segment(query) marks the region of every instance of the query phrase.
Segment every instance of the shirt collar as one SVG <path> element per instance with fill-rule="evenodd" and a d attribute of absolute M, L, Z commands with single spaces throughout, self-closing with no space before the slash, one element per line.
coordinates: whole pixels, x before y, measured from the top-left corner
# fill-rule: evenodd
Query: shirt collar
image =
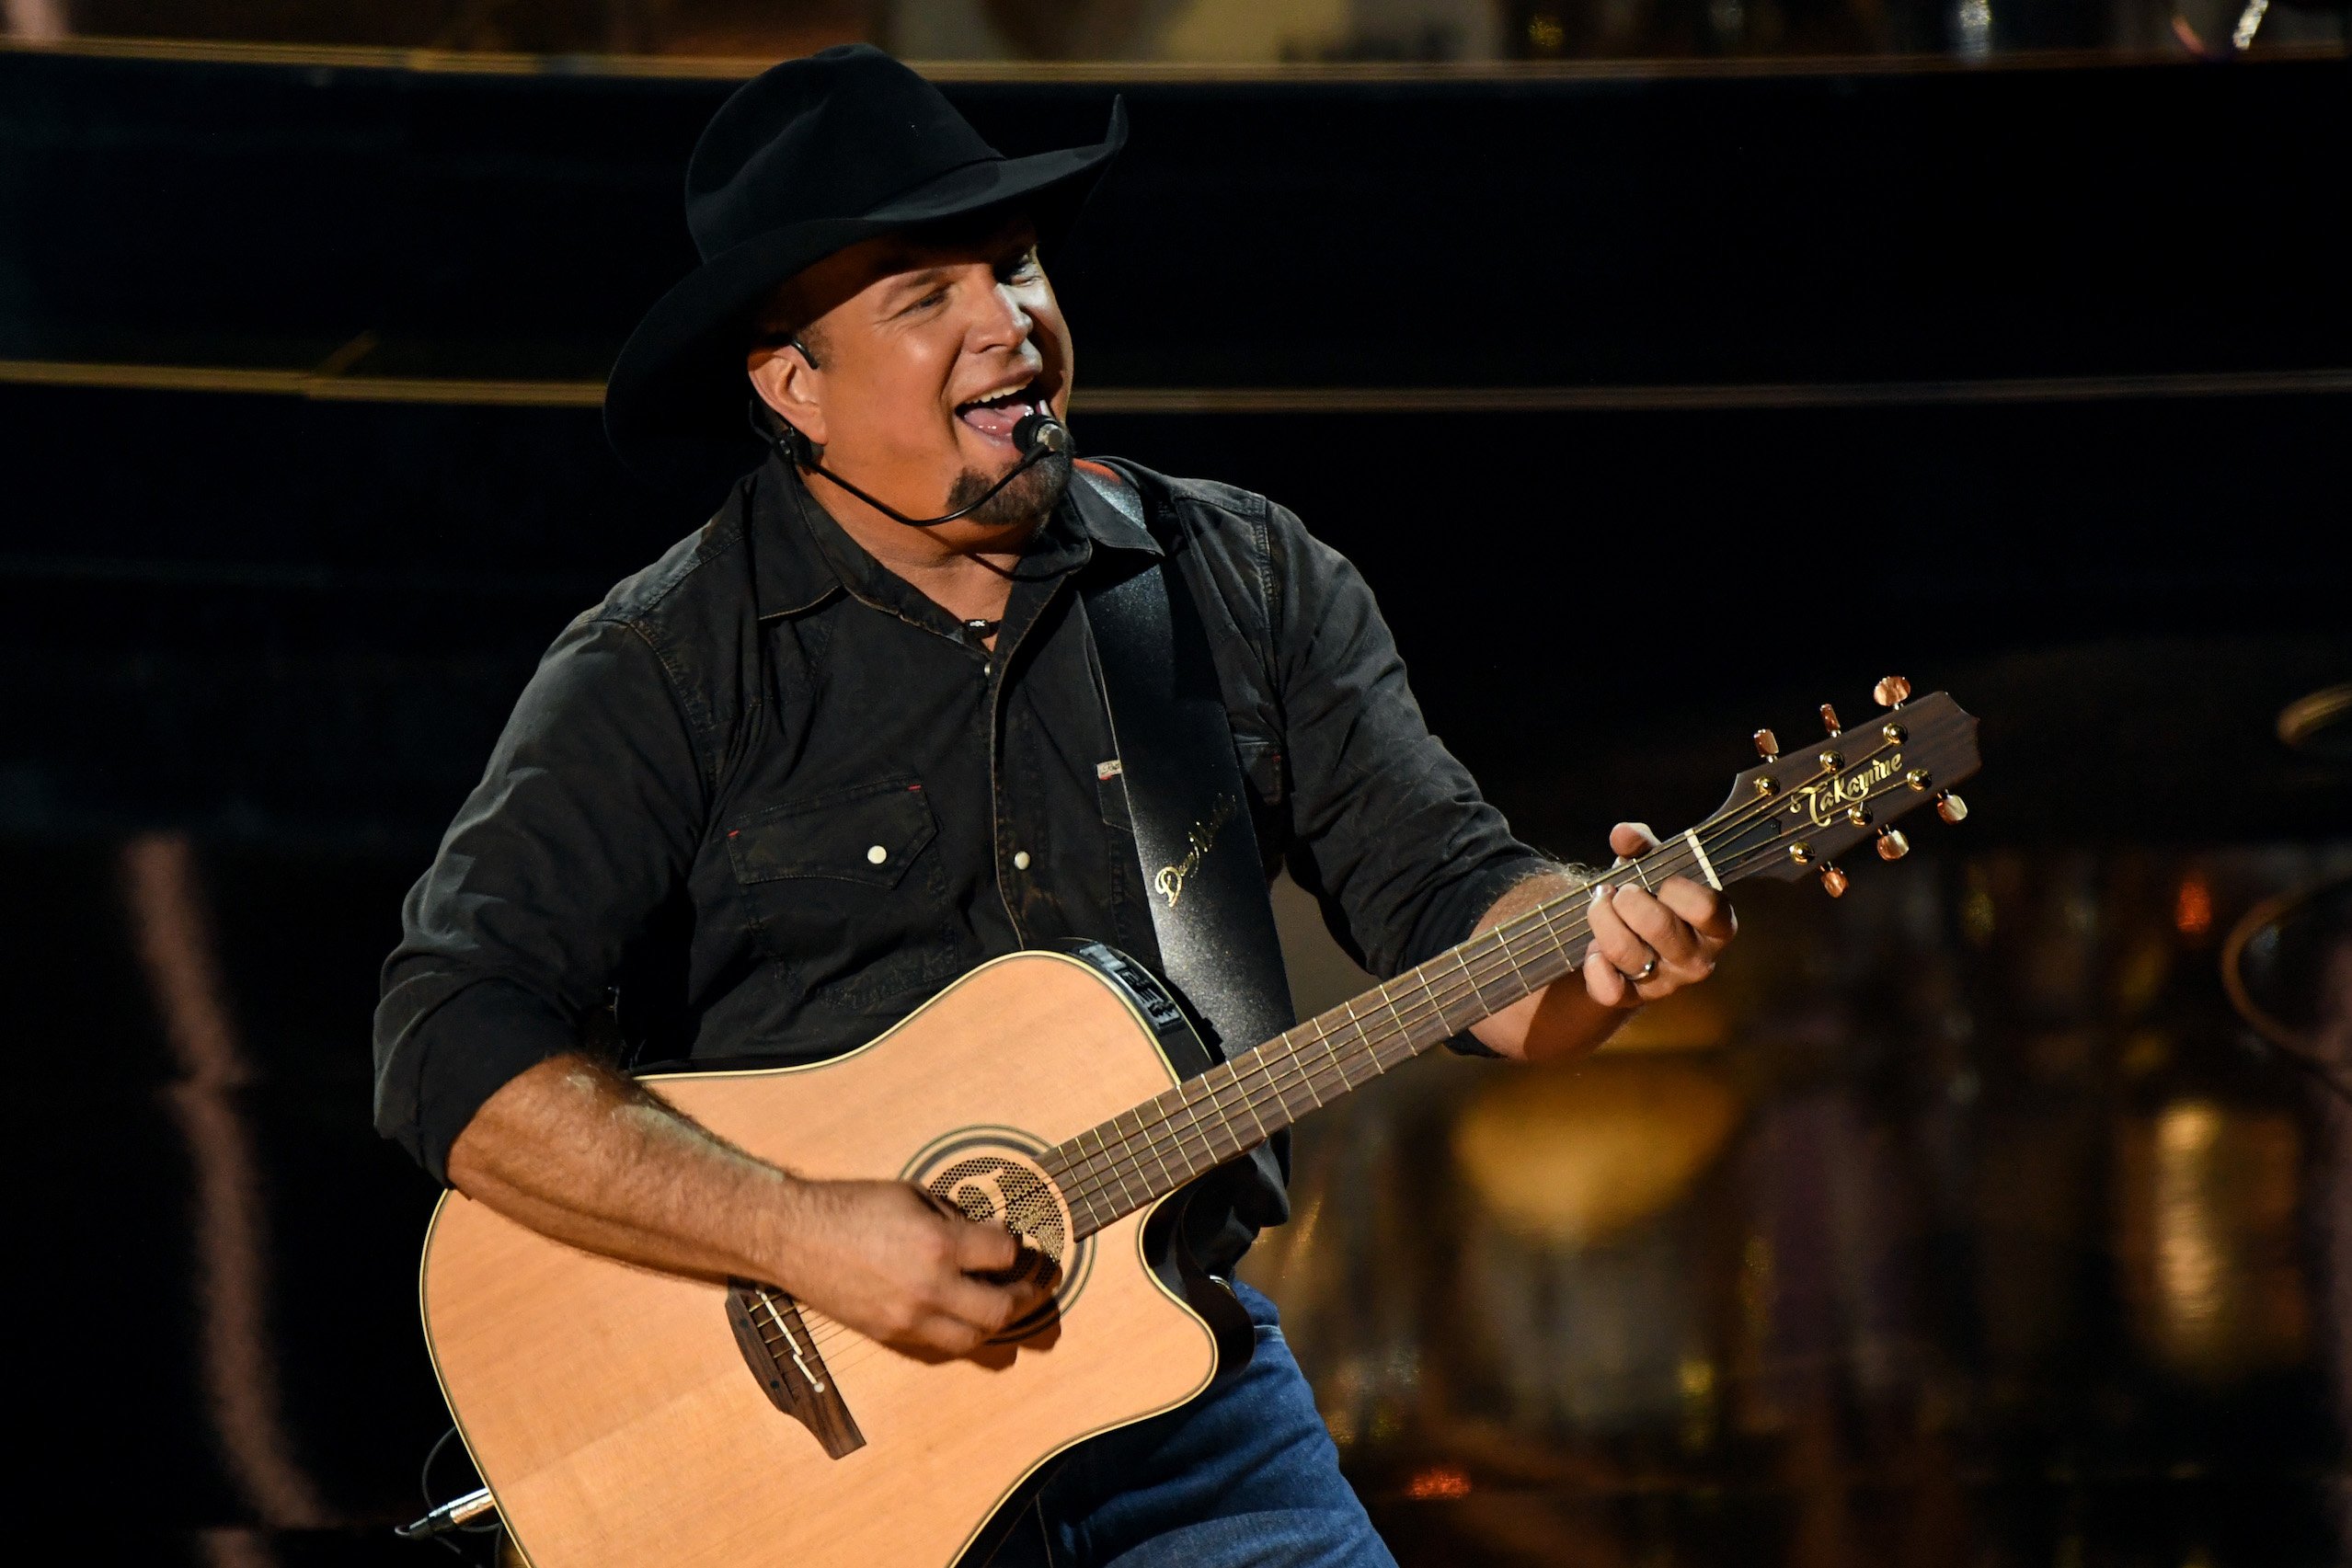
<path fill-rule="evenodd" d="M 797 473 L 773 453 L 751 479 L 748 526 L 754 537 L 757 612 L 763 620 L 799 613 L 819 605 L 837 590 L 919 620 L 946 615 L 933 602 L 883 566 L 846 533 L 808 490 Z M 1098 487 L 1098 483 L 1113 484 L 1141 509 L 1141 493 L 1125 476 L 1101 464 L 1087 464 L 1096 474 L 1074 474 L 1064 497 L 1013 574 L 1016 579 L 1051 578 L 1086 566 L 1096 547 L 1161 555 L 1164 552 L 1150 532 Z"/>
<path fill-rule="evenodd" d="M 1062 508 L 1075 513 L 1080 525 L 1093 544 L 1103 547 L 1138 552 L 1158 558 L 1165 552 L 1142 521 L 1147 504 L 1142 488 L 1123 471 L 1103 463 L 1085 459 L 1076 465 Z"/>

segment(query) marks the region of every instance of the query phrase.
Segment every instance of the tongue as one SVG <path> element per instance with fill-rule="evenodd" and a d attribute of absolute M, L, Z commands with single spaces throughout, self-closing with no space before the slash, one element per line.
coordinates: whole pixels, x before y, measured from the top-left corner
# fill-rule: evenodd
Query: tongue
<path fill-rule="evenodd" d="M 959 417 L 968 424 L 983 434 L 998 440 L 1010 440 L 1013 429 L 1020 418 L 1029 412 L 1029 406 L 1025 400 L 997 405 L 974 405 L 960 410 Z"/>

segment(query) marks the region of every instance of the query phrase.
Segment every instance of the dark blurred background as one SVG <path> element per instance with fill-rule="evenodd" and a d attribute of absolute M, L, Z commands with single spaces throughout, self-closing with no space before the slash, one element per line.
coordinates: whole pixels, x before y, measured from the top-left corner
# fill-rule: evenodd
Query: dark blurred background
<path fill-rule="evenodd" d="M 691 262 L 676 194 L 692 137 L 735 81 L 782 54 L 869 37 L 920 61 L 1008 152 L 1091 140 L 1123 91 L 1133 146 L 1054 269 L 1082 349 L 1074 426 L 1086 447 L 1270 492 L 1359 562 L 1382 597 L 1433 722 L 1532 841 L 1589 859 L 1619 817 L 1679 828 L 1715 807 L 1760 724 L 1806 737 L 1823 700 L 1857 720 L 1880 674 L 1950 692 L 1985 721 L 1971 816 L 1830 902 L 1812 884 L 1741 888 L 1745 936 L 1720 975 L 1576 1071 L 1424 1061 L 1302 1129 L 1296 1218 L 1245 1270 L 1280 1299 L 1349 1471 L 1405 1564 L 2236 1568 L 2352 1562 L 2352 100 L 2345 10 L 2268 0 L 911 0 L 376 3 L 5 0 L 0 33 L 0 845 L 29 1236 L 17 1247 L 19 1425 L 39 1438 L 43 1512 L 78 1531 L 80 1560 L 262 1565 L 441 1562 L 385 1530 L 419 1509 L 416 1467 L 446 1423 L 418 1333 L 412 1269 L 431 1187 L 369 1129 L 368 1015 L 398 910 L 538 653 L 571 614 L 702 520 L 712 498 L 645 487 L 605 451 L 594 408 L 605 366 L 641 309 Z M 1361 981 L 1285 891 L 1293 989 L 1319 1007 Z"/>

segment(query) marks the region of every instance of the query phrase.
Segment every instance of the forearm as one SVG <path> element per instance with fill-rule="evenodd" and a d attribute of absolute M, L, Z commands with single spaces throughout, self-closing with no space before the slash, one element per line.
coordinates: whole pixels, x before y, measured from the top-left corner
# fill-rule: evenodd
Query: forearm
<path fill-rule="evenodd" d="M 1471 1033 L 1484 1045 L 1507 1058 L 1532 1062 L 1566 1059 L 1599 1047 L 1632 1013 L 1626 1009 L 1605 1006 L 1594 1000 L 1576 967 L 1532 995 L 1473 1025 Z M 1509 888 L 1477 922 L 1475 931 L 1483 932 L 1551 899 L 1580 891 L 1585 881 L 1565 871 L 1529 878 Z"/>
<path fill-rule="evenodd" d="M 652 1268 L 714 1278 L 735 1276 L 776 1280 L 789 1246 L 792 1213 L 801 1183 L 785 1172 L 745 1154 L 694 1125 L 635 1082 L 584 1056 L 569 1055 L 545 1061 L 511 1080 L 486 1101 L 451 1148 L 447 1173 L 457 1190 L 522 1225 L 568 1244 Z"/>
<path fill-rule="evenodd" d="M 447 1171 L 459 1190 L 522 1225 L 568 1244 L 650 1268 L 714 1279 L 742 1277 L 777 1286 L 855 1331 L 924 1356 L 969 1354 L 1048 1299 L 1050 1274 L 1023 1266 L 1015 1239 L 1002 1220 L 978 1224 L 901 1182 L 806 1180 L 749 1156 L 698 1127 L 636 1082 L 581 1055 L 545 1059 L 500 1086 L 483 1104 L 452 1147 Z"/>

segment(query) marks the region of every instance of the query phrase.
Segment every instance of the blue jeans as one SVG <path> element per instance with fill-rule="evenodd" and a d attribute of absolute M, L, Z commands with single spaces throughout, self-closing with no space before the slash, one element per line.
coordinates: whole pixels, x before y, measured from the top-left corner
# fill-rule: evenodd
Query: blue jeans
<path fill-rule="evenodd" d="M 997 1553 L 992 1568 L 1396 1568 L 1337 1465 L 1337 1452 L 1282 1334 L 1274 1303 L 1245 1284 L 1233 1288 L 1256 1327 L 1255 1355 L 1246 1368 L 1182 1408 L 1088 1441 L 1073 1450 L 1019 1528 Z"/>

